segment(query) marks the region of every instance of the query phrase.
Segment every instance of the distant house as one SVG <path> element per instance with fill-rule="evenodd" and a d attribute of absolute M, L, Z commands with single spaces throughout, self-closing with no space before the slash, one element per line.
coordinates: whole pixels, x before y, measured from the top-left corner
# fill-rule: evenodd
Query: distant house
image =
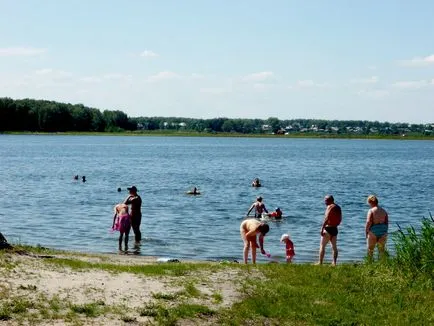
<path fill-rule="evenodd" d="M 137 123 L 137 130 L 143 130 L 144 129 L 144 125 L 141 123 Z"/>
<path fill-rule="evenodd" d="M 263 126 L 262 124 L 262 129 L 263 131 L 267 131 L 271 130 L 271 126 L 266 124 L 264 124 Z"/>
<path fill-rule="evenodd" d="M 179 127 L 183 127 L 183 128 L 187 126 L 188 125 L 184 122 L 182 122 L 178 124 Z"/>

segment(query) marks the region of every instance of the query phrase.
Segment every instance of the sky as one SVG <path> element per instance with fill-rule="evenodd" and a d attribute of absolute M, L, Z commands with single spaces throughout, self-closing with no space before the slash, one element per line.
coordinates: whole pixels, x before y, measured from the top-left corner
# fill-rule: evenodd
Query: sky
<path fill-rule="evenodd" d="M 349 120 L 370 120 L 417 123 L 434 123 L 434 0 L 351 0 L 263 0 L 123 0 L 0 0 L 0 97 L 43 99 L 82 104 L 100 109 L 121 110 L 132 116 L 157 116 L 203 118 L 225 117 L 232 118 L 261 118 L 276 117 L 280 119 L 311 118 Z"/>

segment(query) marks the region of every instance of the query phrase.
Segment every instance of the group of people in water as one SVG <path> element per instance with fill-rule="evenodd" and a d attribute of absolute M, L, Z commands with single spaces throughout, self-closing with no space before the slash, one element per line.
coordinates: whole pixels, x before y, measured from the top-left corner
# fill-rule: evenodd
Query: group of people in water
<path fill-rule="evenodd" d="M 256 249 L 260 248 L 260 252 L 264 255 L 271 256 L 264 250 L 264 238 L 270 229 L 266 221 L 269 218 L 278 220 L 283 218 L 283 211 L 278 207 L 273 212 L 269 212 L 265 206 L 262 197 L 258 196 L 247 212 L 247 218 L 243 220 L 240 226 L 240 236 L 244 243 L 243 252 L 243 257 L 244 263 L 248 264 L 249 253 L 251 253 L 251 259 L 252 263 L 256 263 Z M 129 194 L 125 200 L 114 207 L 114 211 L 112 231 L 120 231 L 119 242 L 119 251 L 123 251 L 121 246 L 124 242 L 124 252 L 128 251 L 129 232 L 132 227 L 135 237 L 135 248 L 139 247 L 141 240 L 141 236 L 140 227 L 142 215 L 141 210 L 142 200 L 135 185 L 128 188 Z M 367 254 L 369 259 L 372 259 L 375 247 L 378 246 L 380 257 L 384 254 L 388 231 L 388 214 L 383 208 L 378 205 L 378 199 L 375 195 L 370 195 L 367 200 L 370 207 L 368 211 L 365 228 L 365 234 L 367 241 Z M 320 229 L 320 240 L 319 259 L 318 264 L 323 264 L 327 244 L 330 243 L 332 248 L 333 258 L 332 264 L 336 266 L 338 255 L 337 241 L 338 233 L 338 228 L 342 221 L 342 210 L 340 206 L 336 204 L 332 195 L 328 195 L 323 199 L 326 206 L 323 222 Z M 295 253 L 294 245 L 288 233 L 282 235 L 280 241 L 285 244 L 285 255 L 287 263 L 291 263 Z M 191 191 L 186 194 L 196 195 L 201 194 L 195 186 Z M 252 217 L 248 215 L 254 210 L 255 215 Z M 259 179 L 256 178 L 252 184 L 256 181 L 260 184 Z"/>
<path fill-rule="evenodd" d="M 262 202 L 262 197 L 258 197 L 256 201 L 249 209 L 247 215 L 255 208 L 255 217 L 246 219 L 240 224 L 240 234 L 244 244 L 243 255 L 244 263 L 248 263 L 249 252 L 251 252 L 251 259 L 252 263 L 256 263 L 256 249 L 259 248 L 262 254 L 269 256 L 264 249 L 264 238 L 270 229 L 267 223 L 258 219 L 264 217 L 264 213 L 269 214 Z M 378 199 L 375 195 L 371 195 L 367 198 L 367 202 L 370 207 L 368 211 L 365 227 L 365 234 L 367 241 L 367 251 L 368 259 L 372 260 L 375 247 L 378 246 L 379 256 L 384 255 L 388 232 L 388 224 L 389 226 L 388 214 L 383 208 L 378 205 Z M 331 243 L 333 255 L 332 265 L 337 265 L 338 251 L 337 245 L 338 227 L 342 221 L 342 210 L 340 206 L 335 203 L 333 195 L 328 195 L 323 199 L 326 207 L 324 218 L 320 231 L 320 240 L 319 259 L 318 264 L 323 264 L 327 244 Z M 280 241 L 285 243 L 286 255 L 286 261 L 290 263 L 295 254 L 294 245 L 288 234 L 283 234 Z"/>

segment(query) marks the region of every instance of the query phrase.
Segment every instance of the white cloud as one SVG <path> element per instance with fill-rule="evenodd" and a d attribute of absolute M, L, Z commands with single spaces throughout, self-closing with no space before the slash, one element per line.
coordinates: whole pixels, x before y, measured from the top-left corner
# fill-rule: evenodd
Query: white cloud
<path fill-rule="evenodd" d="M 360 96 L 363 96 L 371 98 L 376 98 L 374 99 L 382 98 L 386 97 L 390 95 L 390 93 L 388 90 L 380 89 L 371 90 L 373 89 L 369 90 L 361 90 L 356 93 Z"/>
<path fill-rule="evenodd" d="M 424 80 L 421 80 L 417 81 L 399 81 L 392 84 L 392 87 L 402 89 L 419 89 L 428 86 L 430 83 L 428 81 Z"/>
<path fill-rule="evenodd" d="M 103 79 L 112 80 L 120 80 L 118 79 L 130 80 L 132 79 L 132 75 L 126 75 L 118 73 L 108 73 L 108 74 L 101 75 Z"/>
<path fill-rule="evenodd" d="M 140 56 L 144 57 L 153 58 L 151 57 L 156 57 L 160 56 L 158 54 L 151 50 L 143 50 L 145 51 L 141 52 Z"/>
<path fill-rule="evenodd" d="M 200 88 L 200 92 L 203 93 L 217 95 L 219 95 L 227 92 L 227 90 L 223 88 L 219 88 L 215 87 L 216 88 L 210 87 L 203 87 L 205 88 Z"/>
<path fill-rule="evenodd" d="M 181 77 L 177 74 L 173 72 L 169 71 L 163 71 L 149 77 L 148 78 L 147 80 L 150 82 L 155 82 L 164 80 L 168 80 L 180 78 Z"/>
<path fill-rule="evenodd" d="M 88 77 L 84 77 L 79 80 L 86 83 L 99 83 L 103 80 L 99 77 L 93 76 L 86 76 Z"/>
<path fill-rule="evenodd" d="M 259 82 L 263 81 L 268 80 L 274 77 L 274 73 L 270 71 L 264 71 L 262 72 L 254 73 L 247 75 L 242 78 L 244 81 L 248 81 Z"/>
<path fill-rule="evenodd" d="M 370 76 L 372 77 L 364 78 L 354 79 L 351 81 L 352 83 L 363 84 L 374 84 L 378 82 L 379 80 L 380 79 L 376 76 Z"/>
<path fill-rule="evenodd" d="M 311 88 L 315 87 L 320 88 L 330 87 L 330 85 L 326 83 L 317 83 L 312 80 L 299 80 L 298 82 L 297 80 L 296 86 L 300 88 Z"/>
<path fill-rule="evenodd" d="M 377 70 L 377 67 L 373 65 L 371 65 L 367 67 L 369 70 Z"/>
<path fill-rule="evenodd" d="M 434 54 L 424 57 L 415 57 L 409 60 L 403 60 L 399 61 L 399 64 L 403 66 L 415 67 L 422 66 L 434 65 Z"/>
<path fill-rule="evenodd" d="M 34 56 L 43 54 L 47 52 L 47 50 L 42 48 L 24 47 L 10 47 L 6 48 L 0 48 L 0 56 L 5 56 L 3 57 L 10 56 Z"/>

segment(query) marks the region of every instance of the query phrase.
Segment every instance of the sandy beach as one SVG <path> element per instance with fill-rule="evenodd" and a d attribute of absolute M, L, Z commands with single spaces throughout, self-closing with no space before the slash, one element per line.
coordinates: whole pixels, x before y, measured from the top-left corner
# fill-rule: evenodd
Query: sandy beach
<path fill-rule="evenodd" d="M 205 268 L 196 269 L 198 262 L 178 263 L 158 263 L 155 257 L 147 257 L 109 254 L 99 255 L 57 252 L 35 253 L 20 250 L 0 253 L 0 303 L 4 305 L 0 315 L 0 325 L 62 325 L 66 324 L 81 325 L 122 325 L 126 323 L 136 325 L 156 324 L 155 314 L 162 306 L 195 305 L 206 307 L 211 310 L 231 306 L 239 297 L 238 289 L 241 283 L 242 275 L 241 270 L 229 268 L 221 269 L 218 263 L 207 263 Z M 193 318 L 182 318 L 176 322 L 180 325 L 196 325 L 213 324 L 212 316 L 203 316 L 199 313 Z M 9 311 L 4 310 L 9 306 Z"/>

